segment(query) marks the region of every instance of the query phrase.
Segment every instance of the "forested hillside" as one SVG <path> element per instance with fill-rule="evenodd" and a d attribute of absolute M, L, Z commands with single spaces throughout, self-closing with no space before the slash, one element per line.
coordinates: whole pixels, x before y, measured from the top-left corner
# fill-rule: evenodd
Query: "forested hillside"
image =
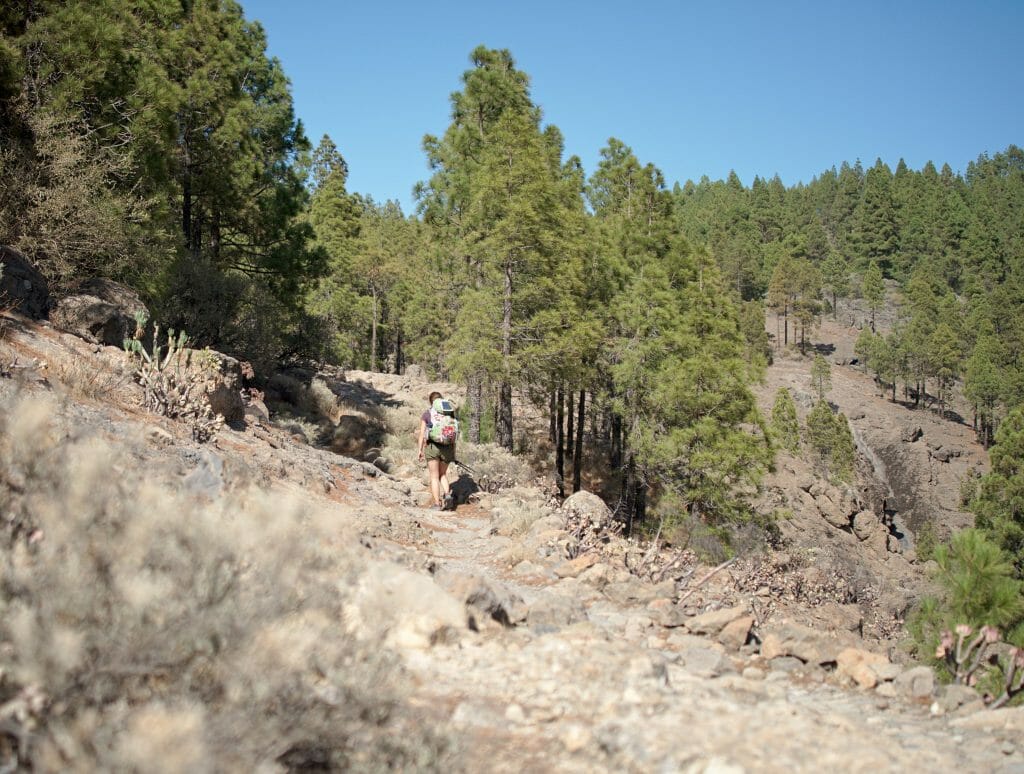
<path fill-rule="evenodd" d="M 631 526 L 653 511 L 715 525 L 751 517 L 744 500 L 772 461 L 772 443 L 749 390 L 772 355 L 764 315 L 784 346 L 808 347 L 817 320 L 849 297 L 862 298 L 872 314 L 857 353 L 896 398 L 946 411 L 961 386 L 982 442 L 990 443 L 1000 422 L 1024 397 L 1024 155 L 1018 147 L 978 158 L 962 175 L 928 162 L 922 170 L 847 162 L 788 188 L 779 178 L 668 183 L 653 162 L 638 158 L 623 139 L 609 138 L 596 169 L 585 170 L 531 96 L 529 79 L 508 51 L 476 48 L 451 100 L 450 125 L 422 140 L 428 174 L 416 191 L 416 214 L 347 190 L 348 163 L 329 136 L 313 148 L 294 113 L 287 75 L 267 52 L 264 31 L 232 0 L 76 3 L 21 0 L 0 10 L 0 240 L 27 253 L 58 292 L 99 274 L 139 288 L 160 323 L 253 363 L 259 376 L 286 362 L 309 360 L 397 373 L 412 363 L 466 386 L 468 437 L 519 450 L 534 442 L 515 423 L 517 402 L 527 401 L 549 413 L 556 479 L 563 493 L 580 487 L 585 458 L 601 460 L 605 489 L 618 495 L 617 513 Z M 894 286 L 900 309 L 892 326 L 874 323 Z"/>

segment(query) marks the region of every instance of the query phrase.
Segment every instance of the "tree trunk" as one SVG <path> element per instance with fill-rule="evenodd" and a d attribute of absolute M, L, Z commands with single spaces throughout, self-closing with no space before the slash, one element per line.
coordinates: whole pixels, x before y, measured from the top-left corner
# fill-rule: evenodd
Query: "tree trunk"
<path fill-rule="evenodd" d="M 372 302 L 371 311 L 371 330 L 370 353 L 370 366 L 369 371 L 376 372 L 377 356 L 378 314 L 378 298 L 376 286 L 371 285 L 371 298 Z"/>
<path fill-rule="evenodd" d="M 398 325 L 395 340 L 395 374 L 401 374 L 404 369 L 402 341 L 402 334 L 401 325 Z"/>
<path fill-rule="evenodd" d="M 512 310 L 513 268 L 511 260 L 505 263 L 504 276 L 502 334 L 502 378 L 499 393 L 497 432 L 497 443 L 508 451 L 513 451 L 513 431 L 511 375 L 512 333 Z"/>
<path fill-rule="evenodd" d="M 565 444 L 567 457 L 574 447 L 575 429 L 574 394 L 571 390 L 566 393 L 566 440 Z"/>
<path fill-rule="evenodd" d="M 623 460 L 622 437 L 622 424 L 621 419 L 618 415 L 613 413 L 611 417 L 610 428 L 611 432 L 610 453 L 610 465 L 613 471 L 617 471 L 621 469 Z"/>
<path fill-rule="evenodd" d="M 557 417 L 556 422 L 557 426 L 556 441 L 556 458 L 555 463 L 556 471 L 556 479 L 559 496 L 565 497 L 564 476 L 565 423 L 565 404 L 563 388 L 559 387 L 557 391 L 556 404 L 556 409 Z"/>
<path fill-rule="evenodd" d="M 834 321 L 837 320 L 837 295 L 834 291 L 832 295 L 833 297 L 833 317 Z"/>
<path fill-rule="evenodd" d="M 556 403 L 557 395 L 557 391 L 553 389 L 549 395 L 549 440 L 552 445 L 556 444 L 557 436 L 557 407 Z"/>
<path fill-rule="evenodd" d="M 473 443 L 479 444 L 481 440 L 481 423 L 482 401 L 482 379 L 478 374 L 471 377 L 467 392 L 467 397 L 469 405 L 469 425 L 468 440 Z"/>
<path fill-rule="evenodd" d="M 572 488 L 573 492 L 579 491 L 581 487 L 581 477 L 582 457 L 585 416 L 585 402 L 586 394 L 585 390 L 580 390 L 578 405 L 577 409 L 578 413 L 576 428 L 576 435 L 573 456 L 573 484 Z"/>

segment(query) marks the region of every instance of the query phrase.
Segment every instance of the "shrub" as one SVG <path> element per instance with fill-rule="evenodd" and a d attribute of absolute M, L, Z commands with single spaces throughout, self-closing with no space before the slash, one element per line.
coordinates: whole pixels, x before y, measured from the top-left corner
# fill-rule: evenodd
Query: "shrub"
<path fill-rule="evenodd" d="M 787 388 L 783 387 L 777 391 L 771 418 L 771 427 L 775 441 L 782 447 L 795 455 L 799 450 L 800 433 L 796 407 L 791 394 Z"/>
<path fill-rule="evenodd" d="M 967 529 L 954 536 L 949 545 L 938 545 L 933 553 L 937 566 L 936 579 L 941 590 L 940 596 L 924 599 L 907 623 L 912 639 L 912 647 L 919 656 L 931 659 L 943 640 L 943 633 L 964 626 L 976 629 L 986 626 L 1011 632 L 1009 639 L 1014 642 L 1019 641 L 1019 633 L 1014 631 L 1024 615 L 1024 585 L 1013 577 L 1013 567 L 999 547 L 980 530 Z M 943 655 L 937 662 L 940 668 L 948 668 Z"/>
<path fill-rule="evenodd" d="M 396 687 L 399 666 L 377 642 L 355 640 L 341 625 L 344 601 L 363 564 L 328 538 L 335 530 L 322 515 L 254 491 L 233 492 L 231 501 L 201 505 L 161 481 L 158 472 L 132 468 L 140 454 L 114 450 L 94 439 L 53 430 L 54 405 L 29 399 L 0 409 L 0 594 L 0 704 L 13 710 L 0 729 L 0 749 L 15 755 L 14 768 L 40 770 L 261 770 L 278 765 L 291 769 L 421 769 L 436 766 L 445 746 L 441 737 L 410 722 L 402 712 Z"/>

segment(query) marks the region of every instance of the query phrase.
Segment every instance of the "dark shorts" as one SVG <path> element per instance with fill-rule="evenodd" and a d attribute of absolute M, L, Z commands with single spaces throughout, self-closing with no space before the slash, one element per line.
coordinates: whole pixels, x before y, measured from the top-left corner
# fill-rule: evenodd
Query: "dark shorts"
<path fill-rule="evenodd" d="M 448 463 L 454 462 L 455 450 L 454 445 L 439 445 L 432 442 L 428 442 L 425 447 L 424 452 L 424 456 L 427 461 L 436 459 Z"/>

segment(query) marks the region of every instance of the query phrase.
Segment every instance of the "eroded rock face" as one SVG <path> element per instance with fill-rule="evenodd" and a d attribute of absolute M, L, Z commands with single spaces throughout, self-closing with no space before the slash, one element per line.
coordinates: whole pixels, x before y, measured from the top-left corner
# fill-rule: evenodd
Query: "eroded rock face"
<path fill-rule="evenodd" d="M 208 350 L 186 350 L 186 356 L 190 367 L 200 369 L 206 381 L 206 395 L 212 410 L 224 418 L 225 422 L 232 423 L 244 421 L 246 405 L 242 396 L 243 376 L 241 365 L 238 360 L 222 353 Z"/>
<path fill-rule="evenodd" d="M 37 319 L 46 317 L 51 304 L 51 300 L 46 282 L 42 275 L 23 254 L 7 246 L 0 246 L 0 264 L 2 271 L 0 278 L 0 305 L 12 304 L 19 313 Z"/>
<path fill-rule="evenodd" d="M 131 338 L 137 328 L 136 315 L 142 314 L 148 317 L 148 310 L 137 293 L 127 286 L 102 278 L 93 278 L 80 284 L 75 293 L 59 300 L 50 314 L 51 321 L 55 327 L 94 343 L 120 347 L 126 339 Z"/>

